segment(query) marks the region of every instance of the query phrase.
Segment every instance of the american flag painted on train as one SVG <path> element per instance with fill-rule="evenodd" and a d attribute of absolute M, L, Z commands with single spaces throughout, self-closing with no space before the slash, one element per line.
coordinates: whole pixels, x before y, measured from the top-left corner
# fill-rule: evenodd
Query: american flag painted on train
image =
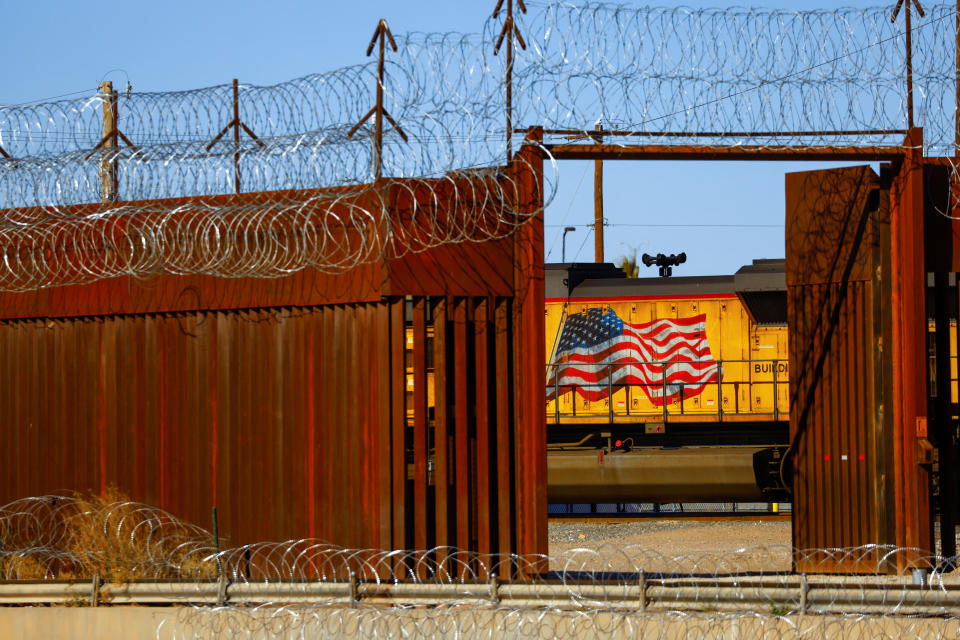
<path fill-rule="evenodd" d="M 547 400 L 554 399 L 558 387 L 561 394 L 574 387 L 579 395 L 592 401 L 607 397 L 610 388 L 628 385 L 640 386 L 654 404 L 662 407 L 664 392 L 668 403 L 681 394 L 684 399 L 700 394 L 706 385 L 717 380 L 718 368 L 710 350 L 705 331 L 705 314 L 677 319 L 661 319 L 639 324 L 626 323 L 611 309 L 591 308 L 567 317 L 558 342 L 553 365 L 548 371 Z"/>

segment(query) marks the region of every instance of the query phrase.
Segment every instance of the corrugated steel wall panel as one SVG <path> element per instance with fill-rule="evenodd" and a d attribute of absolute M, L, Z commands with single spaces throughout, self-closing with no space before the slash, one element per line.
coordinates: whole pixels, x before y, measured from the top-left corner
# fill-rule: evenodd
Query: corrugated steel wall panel
<path fill-rule="evenodd" d="M 0 420 L 6 436 L 0 501 L 58 491 L 103 491 L 113 484 L 133 499 L 156 505 L 200 526 L 211 526 L 210 508 L 216 506 L 224 545 L 312 536 L 354 548 L 405 548 L 447 545 L 499 553 L 546 553 L 546 477 L 543 373 L 542 219 L 537 218 L 511 237 L 406 256 L 373 269 L 382 276 L 369 283 L 370 268 L 333 277 L 308 271 L 279 281 L 280 294 L 268 293 L 263 282 L 163 277 L 144 288 L 117 281 L 28 294 L 0 294 Z M 520 211 L 535 212 L 542 206 L 542 160 L 536 147 L 525 147 L 511 167 Z M 413 303 L 414 362 L 412 376 L 417 402 L 407 405 L 404 297 Z M 432 419 L 421 397 L 431 384 L 436 407 Z M 390 181 L 398 207 L 412 193 Z M 432 347 L 434 362 L 432 381 L 424 364 Z M 455 185 L 448 185 L 450 207 L 457 207 Z M 34 319 L 23 317 L 40 311 L 57 317 Z M 432 312 L 433 340 L 430 344 L 428 311 Z"/>
<path fill-rule="evenodd" d="M 0 404 L 8 440 L 6 465 L 2 500 L 64 490 L 102 490 L 110 486 L 204 526 L 210 526 L 210 506 L 218 506 L 222 532 L 234 542 L 308 536 L 357 540 L 357 544 L 391 546 L 391 540 L 382 541 L 380 484 L 386 481 L 377 463 L 390 446 L 380 447 L 379 385 L 359 363 L 376 362 L 387 339 L 377 339 L 376 318 L 390 303 L 327 307 L 57 320 L 29 320 L 0 322 L 0 348 L 7 373 Z M 322 486 L 335 516 L 317 513 L 314 496 Z M 317 349 L 313 339 L 325 324 L 334 326 L 333 339 Z"/>

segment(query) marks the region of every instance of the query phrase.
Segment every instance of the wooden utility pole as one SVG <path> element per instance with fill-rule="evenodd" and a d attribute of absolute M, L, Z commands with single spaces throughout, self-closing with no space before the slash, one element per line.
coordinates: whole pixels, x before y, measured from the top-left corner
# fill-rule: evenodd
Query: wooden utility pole
<path fill-rule="evenodd" d="M 914 124 L 912 68 L 912 38 L 911 15 L 911 5 L 915 6 L 921 18 L 925 17 L 924 11 L 918 0 L 906 0 L 905 15 L 906 43 L 906 66 L 907 98 L 908 128 L 913 130 Z M 890 21 L 894 23 L 904 2 L 904 0 L 898 0 Z"/>
<path fill-rule="evenodd" d="M 600 263 L 604 262 L 604 225 L 603 196 L 603 161 L 598 159 L 594 161 L 595 165 L 594 184 L 595 254 L 595 262 Z"/>
<path fill-rule="evenodd" d="M 112 82 L 103 80 L 101 87 L 103 122 L 103 136 L 100 142 L 84 157 L 87 161 L 100 149 L 100 174 L 102 186 L 102 200 L 104 204 L 118 201 L 118 172 L 116 151 L 121 140 L 129 147 L 136 151 L 137 148 L 118 127 L 118 103 L 117 92 L 113 90 Z"/>
<path fill-rule="evenodd" d="M 512 91 L 513 59 L 513 39 L 516 38 L 522 49 L 526 50 L 526 44 L 515 23 L 513 9 L 514 0 L 507 0 L 506 20 L 494 48 L 494 55 L 498 54 L 503 41 L 507 39 L 506 60 L 506 128 L 507 160 L 508 164 L 512 157 L 512 136 L 513 132 L 512 115 Z M 493 19 L 497 18 L 505 0 L 498 0 L 493 13 Z M 522 0 L 517 0 L 518 6 L 524 14 L 528 12 Z"/>
<path fill-rule="evenodd" d="M 603 161 L 597 158 L 594 162 L 595 166 L 594 179 L 594 219 L 595 241 L 595 262 L 600 263 L 604 262 L 604 221 L 603 198 Z M 602 136 L 598 134 L 594 136 L 598 144 L 602 143 Z M 601 126 L 598 122 L 596 128 L 597 132 L 601 131 Z"/>
<path fill-rule="evenodd" d="M 374 118 L 373 163 L 373 173 L 374 181 L 380 180 L 382 176 L 383 124 L 384 117 L 391 124 L 405 142 L 409 140 L 400 126 L 390 115 L 384 107 L 385 44 L 388 40 L 393 51 L 397 52 L 398 48 L 387 23 L 385 19 L 381 19 L 367 48 L 366 55 L 370 57 L 379 37 L 377 76 L 377 89 L 375 106 L 348 132 L 347 138 L 351 138 L 363 123 L 372 117 Z"/>
<path fill-rule="evenodd" d="M 118 146 L 117 131 L 117 94 L 114 90 L 111 81 L 103 81 L 101 87 L 103 122 L 103 136 L 100 147 L 106 151 L 101 154 L 101 165 L 100 170 L 102 186 L 102 203 L 107 204 L 117 200 L 118 185 L 117 172 L 117 162 L 112 150 Z"/>

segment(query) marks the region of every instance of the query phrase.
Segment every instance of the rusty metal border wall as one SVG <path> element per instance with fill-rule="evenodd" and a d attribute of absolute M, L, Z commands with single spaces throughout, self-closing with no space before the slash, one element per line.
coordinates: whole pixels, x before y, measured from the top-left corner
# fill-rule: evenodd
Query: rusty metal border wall
<path fill-rule="evenodd" d="M 952 258 L 948 171 L 937 171 L 939 160 L 922 158 L 922 131 L 913 128 L 907 135 L 902 159 L 883 165 L 880 177 L 867 166 L 787 175 L 787 272 L 791 370 L 804 373 L 791 378 L 791 461 L 794 467 L 794 545 L 805 549 L 871 544 L 887 544 L 916 550 L 913 558 L 906 554 L 897 555 L 895 571 L 916 565 L 935 548 L 933 488 L 937 475 L 941 485 L 941 549 L 952 556 L 956 504 L 956 437 L 950 404 L 928 398 L 936 379 L 949 375 L 949 343 L 944 329 L 935 345 L 935 365 L 929 357 L 927 318 L 940 314 L 940 327 L 946 322 L 944 300 L 937 308 L 927 303 L 927 272 L 941 272 L 935 279 L 944 281 Z M 948 248 L 936 250 L 930 231 L 936 205 L 941 207 L 939 242 Z M 817 565 L 814 559 L 798 559 L 798 571 Z M 939 206 L 931 196 L 942 191 Z M 834 570 L 852 570 L 840 562 Z"/>
<path fill-rule="evenodd" d="M 202 276 L 167 276 L 145 281 L 123 278 L 85 285 L 0 296 L 0 412 L 4 435 L 0 502 L 57 491 L 103 491 L 113 485 L 133 499 L 157 505 L 187 520 L 207 527 L 212 505 L 218 508 L 221 532 L 230 544 L 313 536 L 344 547 L 405 549 L 450 546 L 487 553 L 546 553 L 546 479 L 543 375 L 542 213 L 502 240 L 446 246 L 334 275 L 305 270 L 281 279 L 220 279 Z M 542 209 L 542 159 L 536 146 L 527 146 L 505 170 L 516 210 L 531 215 Z M 426 309 L 434 326 L 436 413 L 426 415 Z M 406 406 L 405 333 L 409 325 L 414 335 L 413 407 Z M 392 179 L 394 215 L 401 215 L 415 191 Z M 444 205 L 452 212 L 459 205 L 455 188 Z M 408 300 L 414 310 L 408 324 L 404 311 Z M 414 428 L 407 429 L 407 411 L 414 415 Z"/>

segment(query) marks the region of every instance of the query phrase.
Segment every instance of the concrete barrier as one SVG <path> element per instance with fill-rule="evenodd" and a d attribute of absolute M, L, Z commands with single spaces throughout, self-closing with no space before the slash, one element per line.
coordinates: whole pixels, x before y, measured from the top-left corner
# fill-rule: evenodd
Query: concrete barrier
<path fill-rule="evenodd" d="M 251 640 L 269 640 L 303 638 L 363 638 L 368 637 L 481 638 L 517 637 L 524 638 L 631 638 L 652 636 L 665 640 L 693 638 L 763 638 L 808 637 L 842 639 L 960 637 L 960 620 L 897 616 L 857 617 L 804 615 L 800 616 L 697 614 L 686 616 L 676 613 L 553 612 L 466 607 L 440 607 L 405 609 L 386 607 L 323 607 L 215 608 L 118 606 L 114 607 L 0 607 L 0 640 L 30 638 L 57 640 L 130 639 L 182 640 L 189 638 L 243 638 Z"/>

